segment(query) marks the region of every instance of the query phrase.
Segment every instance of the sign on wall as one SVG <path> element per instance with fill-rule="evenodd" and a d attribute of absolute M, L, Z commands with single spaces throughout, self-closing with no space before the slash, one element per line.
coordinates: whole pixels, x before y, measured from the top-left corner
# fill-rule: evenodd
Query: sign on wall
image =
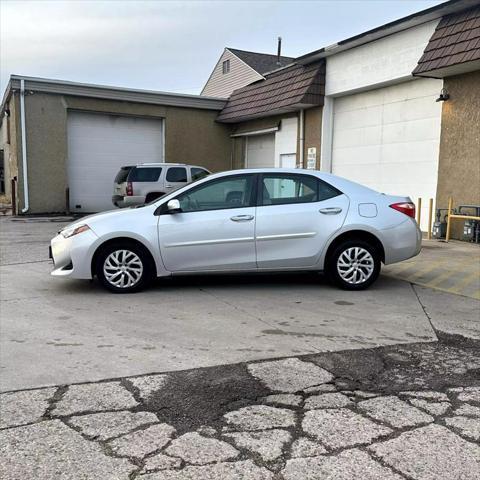
<path fill-rule="evenodd" d="M 317 150 L 316 147 L 309 147 L 307 151 L 307 169 L 316 169 Z"/>

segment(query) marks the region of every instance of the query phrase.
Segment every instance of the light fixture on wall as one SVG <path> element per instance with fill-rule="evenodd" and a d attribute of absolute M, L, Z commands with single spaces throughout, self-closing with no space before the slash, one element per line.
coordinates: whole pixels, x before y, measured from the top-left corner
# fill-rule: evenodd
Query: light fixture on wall
<path fill-rule="evenodd" d="M 446 88 L 442 88 L 439 96 L 436 100 L 436 102 L 440 102 L 447 101 L 450 97 Z"/>

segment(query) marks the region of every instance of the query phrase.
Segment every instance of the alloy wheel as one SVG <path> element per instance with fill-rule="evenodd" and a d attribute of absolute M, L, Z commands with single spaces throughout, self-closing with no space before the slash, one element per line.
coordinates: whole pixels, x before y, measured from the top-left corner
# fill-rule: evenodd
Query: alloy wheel
<path fill-rule="evenodd" d="M 351 247 L 342 252 L 338 258 L 337 263 L 337 270 L 340 277 L 346 282 L 353 285 L 361 284 L 365 282 L 370 278 L 374 271 L 375 264 L 372 255 L 365 249 L 361 247 Z"/>
<path fill-rule="evenodd" d="M 122 249 L 120 250 L 116 250 L 108 255 L 104 262 L 103 269 L 104 276 L 108 283 L 118 288 L 128 288 L 134 286 L 141 280 L 144 268 L 140 257 L 135 253 L 126 249 Z"/>

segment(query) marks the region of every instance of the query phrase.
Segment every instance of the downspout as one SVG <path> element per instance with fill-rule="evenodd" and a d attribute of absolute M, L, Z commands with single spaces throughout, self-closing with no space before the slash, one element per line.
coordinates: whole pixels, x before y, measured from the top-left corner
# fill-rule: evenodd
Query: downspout
<path fill-rule="evenodd" d="M 305 168 L 304 163 L 304 146 L 305 142 L 304 133 L 304 109 L 301 109 L 299 113 L 300 113 L 299 120 L 299 150 L 300 148 L 299 157 L 299 162 L 300 168 Z"/>
<path fill-rule="evenodd" d="M 29 209 L 29 199 L 28 180 L 27 157 L 26 136 L 25 113 L 25 84 L 24 79 L 21 79 L 20 84 L 20 106 L 21 128 L 22 161 L 23 172 L 24 206 L 21 213 L 26 213 Z"/>

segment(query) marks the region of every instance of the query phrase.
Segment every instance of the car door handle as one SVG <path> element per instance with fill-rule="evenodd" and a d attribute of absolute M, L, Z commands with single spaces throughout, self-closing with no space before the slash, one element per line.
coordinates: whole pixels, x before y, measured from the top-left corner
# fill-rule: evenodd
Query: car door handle
<path fill-rule="evenodd" d="M 243 222 L 250 221 L 254 219 L 254 216 L 250 215 L 237 215 L 239 216 L 234 216 L 230 218 L 232 221 L 237 222 Z"/>
<path fill-rule="evenodd" d="M 327 207 L 329 208 L 324 208 L 319 210 L 320 213 L 327 215 L 333 215 L 338 214 L 342 212 L 342 208 L 338 207 Z"/>
<path fill-rule="evenodd" d="M 165 185 L 165 188 L 169 189 L 174 187 L 171 185 Z"/>

